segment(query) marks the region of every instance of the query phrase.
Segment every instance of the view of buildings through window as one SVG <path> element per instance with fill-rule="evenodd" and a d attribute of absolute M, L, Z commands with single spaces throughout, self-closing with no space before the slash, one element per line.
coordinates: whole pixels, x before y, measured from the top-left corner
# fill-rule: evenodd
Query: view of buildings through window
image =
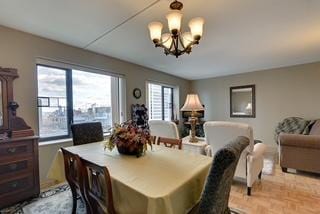
<path fill-rule="evenodd" d="M 149 117 L 150 119 L 159 120 L 165 120 L 170 121 L 174 119 L 173 116 L 173 88 L 161 85 L 160 84 L 148 83 L 148 97 Z"/>
<path fill-rule="evenodd" d="M 112 77 L 105 75 L 76 70 L 55 68 L 37 65 L 38 79 L 38 97 L 39 119 L 39 127 L 40 137 L 43 138 L 70 136 L 70 124 L 95 121 L 101 122 L 105 133 L 111 127 L 112 123 L 111 87 L 111 81 Z"/>
<path fill-rule="evenodd" d="M 101 122 L 105 132 L 111 127 L 112 123 L 111 98 L 111 77 L 109 76 L 81 71 L 73 70 L 72 73 L 73 102 L 73 123 L 81 123 L 85 122 L 96 121 Z"/>
<path fill-rule="evenodd" d="M 68 131 L 67 124 L 68 126 L 67 109 L 67 103 L 66 70 L 61 69 L 38 66 L 38 95 L 39 117 L 39 131 L 41 137 L 49 137 L 67 135 Z"/>

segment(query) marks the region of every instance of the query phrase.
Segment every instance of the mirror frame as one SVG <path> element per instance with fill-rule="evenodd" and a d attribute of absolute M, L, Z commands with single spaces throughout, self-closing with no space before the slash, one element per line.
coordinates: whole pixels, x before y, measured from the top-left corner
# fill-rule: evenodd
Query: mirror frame
<path fill-rule="evenodd" d="M 230 117 L 235 118 L 255 118 L 256 116 L 256 107 L 255 86 L 254 84 L 252 85 L 246 85 L 240 86 L 230 87 Z M 245 89 L 247 88 L 251 88 L 252 90 L 252 114 L 250 115 L 237 115 L 233 114 L 232 108 L 233 90 L 238 89 Z"/>
<path fill-rule="evenodd" d="M 10 129 L 10 118 L 12 117 L 11 112 L 9 109 L 8 104 L 13 101 L 14 97 L 13 96 L 13 83 L 14 79 L 19 78 L 18 74 L 17 69 L 9 68 L 4 68 L 0 67 L 0 76 L 2 95 L 2 100 L 3 120 L 3 124 L 0 128 L 0 133 L 4 133 Z"/>

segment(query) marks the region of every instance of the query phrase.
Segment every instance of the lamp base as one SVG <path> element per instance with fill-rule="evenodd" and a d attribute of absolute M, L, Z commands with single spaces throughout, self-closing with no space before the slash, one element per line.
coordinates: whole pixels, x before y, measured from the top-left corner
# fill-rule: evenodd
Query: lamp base
<path fill-rule="evenodd" d="M 198 139 L 196 137 L 192 138 L 194 137 L 190 137 L 189 142 L 192 143 L 197 143 L 198 141 Z"/>
<path fill-rule="evenodd" d="M 191 127 L 191 135 L 189 141 L 191 143 L 197 143 L 198 141 L 198 139 L 196 137 L 196 133 L 195 129 L 197 120 L 197 117 L 190 117 L 189 120 Z"/>

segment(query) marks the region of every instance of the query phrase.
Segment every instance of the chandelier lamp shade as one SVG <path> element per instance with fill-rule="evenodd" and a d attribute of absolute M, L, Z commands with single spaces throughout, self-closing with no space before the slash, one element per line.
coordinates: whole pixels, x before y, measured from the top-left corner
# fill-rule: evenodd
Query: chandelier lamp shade
<path fill-rule="evenodd" d="M 170 4 L 171 11 L 166 17 L 168 22 L 168 26 L 169 32 L 165 33 L 162 33 L 163 25 L 161 22 L 151 22 L 148 26 L 150 34 L 151 39 L 155 45 L 155 47 L 159 47 L 163 48 L 166 55 L 172 55 L 177 58 L 181 55 L 185 53 L 190 54 L 193 46 L 198 44 L 202 36 L 203 32 L 204 19 L 200 17 L 194 18 L 190 20 L 189 24 L 190 32 L 182 32 L 181 27 L 181 22 L 183 14 L 181 12 L 182 7 L 183 9 L 183 5 L 180 1 L 175 1 Z"/>

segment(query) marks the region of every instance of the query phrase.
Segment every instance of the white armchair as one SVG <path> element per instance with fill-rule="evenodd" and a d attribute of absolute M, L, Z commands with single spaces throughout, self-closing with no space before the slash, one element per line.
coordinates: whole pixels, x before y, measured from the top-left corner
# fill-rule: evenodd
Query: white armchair
<path fill-rule="evenodd" d="M 208 155 L 212 156 L 220 149 L 231 141 L 239 136 L 243 136 L 249 138 L 250 142 L 249 146 L 243 151 L 239 160 L 235 174 L 236 178 L 244 179 L 247 184 L 247 194 L 251 196 L 251 189 L 254 182 L 259 178 L 261 179 L 261 174 L 263 166 L 263 156 L 265 152 L 266 148 L 265 144 L 259 143 L 254 146 L 253 131 L 252 127 L 247 124 L 241 123 L 216 121 L 214 122 L 206 122 L 204 125 L 204 129 L 206 140 L 209 145 L 206 150 Z"/>
<path fill-rule="evenodd" d="M 169 121 L 157 120 L 150 120 L 149 122 L 150 134 L 157 137 L 163 137 L 168 138 L 179 139 L 179 134 L 177 126 L 174 122 Z"/>

